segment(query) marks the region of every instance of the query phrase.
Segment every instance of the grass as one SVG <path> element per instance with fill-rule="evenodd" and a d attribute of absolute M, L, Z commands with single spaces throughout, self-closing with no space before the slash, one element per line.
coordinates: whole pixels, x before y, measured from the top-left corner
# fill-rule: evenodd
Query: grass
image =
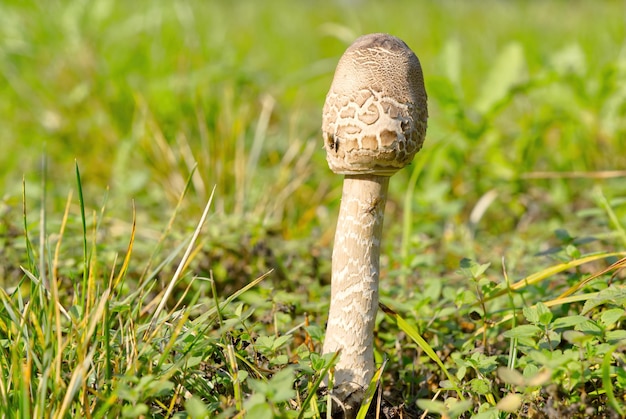
<path fill-rule="evenodd" d="M 0 414 L 4 417 L 326 417 L 328 399 L 319 387 L 335 359 L 320 355 L 329 297 L 330 254 L 342 180 L 327 170 L 319 132 L 321 108 L 338 56 L 361 33 L 383 31 L 402 37 L 422 60 L 431 114 L 427 142 L 413 164 L 392 178 L 383 245 L 381 303 L 376 332 L 376 354 L 384 396 L 411 411 L 447 418 L 625 417 L 626 413 L 626 303 L 623 268 L 626 254 L 625 111 L 624 5 L 618 2 L 490 2 L 480 7 L 470 2 L 284 2 L 123 2 L 5 2 L 0 5 L 0 140 L 7 152 L 0 154 L 0 385 Z"/>

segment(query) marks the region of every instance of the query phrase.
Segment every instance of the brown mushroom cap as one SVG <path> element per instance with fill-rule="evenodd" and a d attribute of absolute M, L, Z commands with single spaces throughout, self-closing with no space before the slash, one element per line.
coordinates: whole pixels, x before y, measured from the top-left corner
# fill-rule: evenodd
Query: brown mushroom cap
<path fill-rule="evenodd" d="M 323 124 L 324 146 L 327 152 L 327 160 L 331 170 L 339 174 L 370 174 L 390 176 L 411 162 L 415 154 L 421 147 L 425 136 L 427 124 L 427 100 L 420 63 L 413 51 L 400 39 L 387 34 L 378 33 L 361 36 L 348 48 L 339 61 L 323 110 Z"/>

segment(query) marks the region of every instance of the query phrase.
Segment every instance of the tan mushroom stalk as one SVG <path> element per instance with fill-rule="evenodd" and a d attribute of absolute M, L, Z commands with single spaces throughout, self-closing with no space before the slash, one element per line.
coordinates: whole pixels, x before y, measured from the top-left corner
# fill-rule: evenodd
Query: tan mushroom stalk
<path fill-rule="evenodd" d="M 342 351 L 335 369 L 335 386 L 358 390 L 366 386 L 372 378 L 375 370 L 373 351 L 373 333 L 378 304 L 379 258 L 385 204 L 390 176 L 411 162 L 415 154 L 422 147 L 427 125 L 427 100 L 420 63 L 417 57 L 402 40 L 387 34 L 370 34 L 358 38 L 346 51 L 339 61 L 323 110 L 323 134 L 328 164 L 333 172 L 345 175 L 340 209 L 332 257 L 331 301 L 323 353 Z"/>

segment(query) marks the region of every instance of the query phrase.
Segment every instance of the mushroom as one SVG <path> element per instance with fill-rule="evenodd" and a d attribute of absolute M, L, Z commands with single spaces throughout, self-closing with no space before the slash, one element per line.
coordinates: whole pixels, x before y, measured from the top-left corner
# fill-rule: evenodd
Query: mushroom
<path fill-rule="evenodd" d="M 322 129 L 329 167 L 335 173 L 345 175 L 341 202 L 332 256 L 331 300 L 323 353 L 342 351 L 334 372 L 335 394 L 353 397 L 362 393 L 374 375 L 373 335 L 378 302 L 379 261 L 384 212 L 390 176 L 411 162 L 424 140 L 427 124 L 427 100 L 420 63 L 413 51 L 399 38 L 386 34 L 376 33 L 360 37 L 347 49 L 338 63 L 332 83 L 324 104 Z"/>

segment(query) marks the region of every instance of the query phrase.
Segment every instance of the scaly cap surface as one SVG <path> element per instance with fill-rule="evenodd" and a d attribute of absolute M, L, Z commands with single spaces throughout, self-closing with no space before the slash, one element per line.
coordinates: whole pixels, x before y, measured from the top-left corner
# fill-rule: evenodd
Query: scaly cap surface
<path fill-rule="evenodd" d="M 415 154 L 421 147 L 425 137 L 427 122 L 427 100 L 420 63 L 413 51 L 400 39 L 387 34 L 378 33 L 361 36 L 348 48 L 339 61 L 323 110 L 323 123 L 322 127 L 328 164 L 336 174 L 372 174 L 390 176 L 411 162 Z"/>

